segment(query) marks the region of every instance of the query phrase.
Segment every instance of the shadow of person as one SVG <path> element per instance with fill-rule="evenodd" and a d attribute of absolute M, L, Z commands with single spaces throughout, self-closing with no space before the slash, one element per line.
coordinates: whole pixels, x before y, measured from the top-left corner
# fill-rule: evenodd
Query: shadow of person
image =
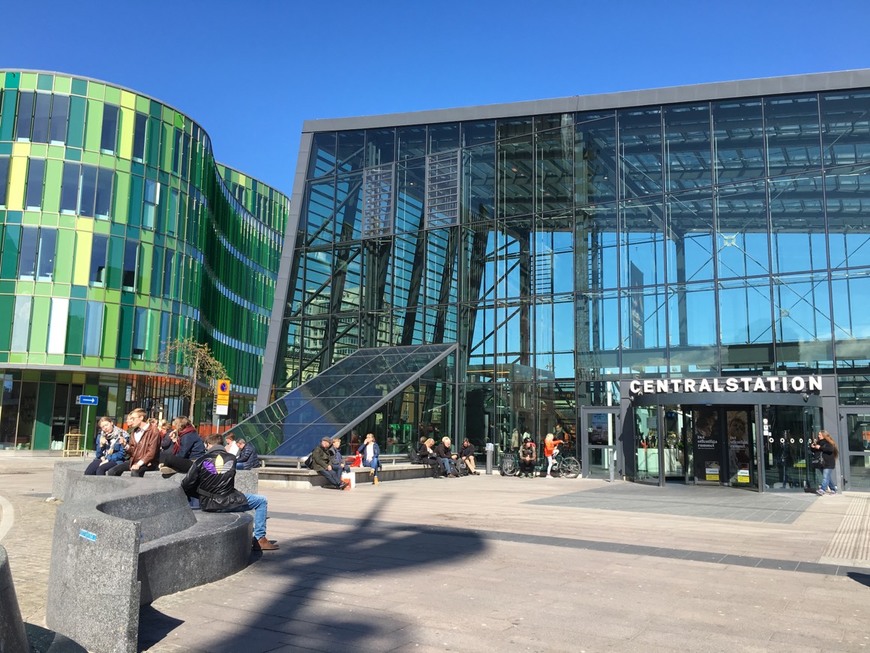
<path fill-rule="evenodd" d="M 345 588 L 348 577 L 375 583 L 378 575 L 409 571 L 408 582 L 426 582 L 427 574 L 471 558 L 484 556 L 488 548 L 486 541 L 474 530 L 378 521 L 376 517 L 390 499 L 386 496 L 362 518 L 355 520 L 273 512 L 272 518 L 291 519 L 298 517 L 331 525 L 345 524 L 351 527 L 340 531 L 330 530 L 282 543 L 282 550 L 264 557 L 254 556 L 248 570 L 212 584 L 214 600 L 222 612 L 227 599 L 243 610 L 248 618 L 245 625 L 217 620 L 208 627 L 221 633 L 220 650 L 249 650 L 254 639 L 261 646 L 270 637 L 276 647 L 290 643 L 299 648 L 343 650 L 389 650 L 407 643 L 409 624 L 406 620 L 365 608 L 364 589 L 353 611 L 338 609 L 348 601 L 337 594 L 339 584 Z M 146 618 L 140 618 L 139 651 L 157 643 L 168 635 L 171 625 L 158 610 L 152 608 Z M 248 612 L 244 607 L 244 598 L 256 594 L 255 607 Z M 191 642 L 191 648 L 200 651 L 209 650 L 205 642 Z"/>

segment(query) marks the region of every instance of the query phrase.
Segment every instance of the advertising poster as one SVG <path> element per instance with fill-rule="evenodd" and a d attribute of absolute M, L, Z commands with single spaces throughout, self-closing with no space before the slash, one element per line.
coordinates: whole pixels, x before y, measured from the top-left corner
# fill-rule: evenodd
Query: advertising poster
<path fill-rule="evenodd" d="M 713 408 L 693 411 L 694 421 L 694 429 L 693 436 L 695 452 L 694 457 L 694 472 L 696 480 L 716 482 L 720 481 L 720 475 L 721 445 L 717 420 L 717 413 Z"/>

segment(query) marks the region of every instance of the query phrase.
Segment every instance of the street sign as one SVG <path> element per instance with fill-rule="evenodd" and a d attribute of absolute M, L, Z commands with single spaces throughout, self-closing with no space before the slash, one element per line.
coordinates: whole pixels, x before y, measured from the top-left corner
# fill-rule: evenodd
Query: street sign
<path fill-rule="evenodd" d="M 98 405 L 98 397 L 91 395 L 80 395 L 76 397 L 76 405 L 94 406 Z"/>
<path fill-rule="evenodd" d="M 215 414 L 218 415 L 223 416 L 228 415 L 228 405 L 223 405 L 219 404 L 215 406 Z"/>

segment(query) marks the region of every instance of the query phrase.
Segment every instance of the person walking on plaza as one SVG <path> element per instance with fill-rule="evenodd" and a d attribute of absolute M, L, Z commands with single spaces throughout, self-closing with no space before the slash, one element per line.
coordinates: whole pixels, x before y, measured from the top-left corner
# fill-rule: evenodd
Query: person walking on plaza
<path fill-rule="evenodd" d="M 108 471 L 106 475 L 118 476 L 129 469 L 131 476 L 143 477 L 146 471 L 155 471 L 158 467 L 158 452 L 160 447 L 161 437 L 156 425 L 150 424 L 146 417 L 146 411 L 141 408 L 136 408 L 128 414 L 127 422 L 134 432 L 128 439 L 127 450 L 129 454 L 128 460 L 115 466 Z"/>
<path fill-rule="evenodd" d="M 380 466 L 379 461 L 380 450 L 373 433 L 367 433 L 363 442 L 360 446 L 358 450 L 361 456 L 363 466 L 370 468 L 370 474 L 375 485 L 379 484 L 378 470 Z"/>
<path fill-rule="evenodd" d="M 198 498 L 200 505 L 200 509 L 207 512 L 237 512 L 254 510 L 253 540 L 252 545 L 253 550 L 270 551 L 279 549 L 279 545 L 266 537 L 266 521 L 268 517 L 268 502 L 265 496 L 257 494 L 245 494 L 235 489 L 236 458 L 225 450 L 222 434 L 214 433 L 206 437 L 206 452 L 194 462 L 181 482 L 181 487 L 190 498 Z"/>
<path fill-rule="evenodd" d="M 837 488 L 833 480 L 833 476 L 838 455 L 838 447 L 827 430 L 821 430 L 818 434 L 818 439 L 810 445 L 811 448 L 821 452 L 822 460 L 822 481 L 817 491 L 818 495 L 832 494 L 836 494 Z"/>
<path fill-rule="evenodd" d="M 330 436 L 323 436 L 319 445 L 311 452 L 311 468 L 326 479 L 330 486 L 336 489 L 344 490 L 350 487 L 350 481 L 342 481 L 340 474 L 340 470 L 333 469 L 331 455 L 330 457 L 331 441 Z"/>
<path fill-rule="evenodd" d="M 553 433 L 548 433 L 545 437 L 543 445 L 543 453 L 547 460 L 547 465 L 546 478 L 552 478 L 551 474 L 551 470 L 554 463 L 554 457 L 557 452 L 557 446 L 564 443 L 564 441 L 555 439 Z"/>

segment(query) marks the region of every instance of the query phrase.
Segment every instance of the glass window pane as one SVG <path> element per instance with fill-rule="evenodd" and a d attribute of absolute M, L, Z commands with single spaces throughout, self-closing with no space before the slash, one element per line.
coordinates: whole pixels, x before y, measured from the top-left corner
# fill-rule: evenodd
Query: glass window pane
<path fill-rule="evenodd" d="M 138 262 L 138 242 L 131 240 L 126 240 L 124 247 L 124 258 L 122 280 L 122 286 L 127 289 L 135 289 L 136 274 Z"/>
<path fill-rule="evenodd" d="M 87 307 L 85 327 L 84 355 L 89 356 L 99 356 L 102 339 L 102 333 L 104 306 L 102 302 L 94 302 L 92 301 L 87 303 Z"/>
<path fill-rule="evenodd" d="M 47 143 L 49 139 L 49 120 L 52 95 L 44 93 L 37 93 L 35 103 L 35 112 L 31 140 L 34 142 Z"/>
<path fill-rule="evenodd" d="M 0 206 L 5 206 L 7 199 L 8 180 L 10 164 L 10 157 L 0 156 Z"/>
<path fill-rule="evenodd" d="M 79 214 L 83 216 L 94 217 L 94 205 L 96 190 L 97 167 L 84 164 L 81 167 L 81 176 L 80 197 Z"/>
<path fill-rule="evenodd" d="M 23 227 L 22 230 L 18 274 L 19 278 L 32 280 L 35 279 L 37 254 L 38 230 L 36 227 Z"/>
<path fill-rule="evenodd" d="M 50 281 L 53 277 L 54 267 L 56 252 L 57 230 L 46 228 L 42 228 L 40 231 L 37 278 L 41 281 Z"/>
<path fill-rule="evenodd" d="M 105 104 L 103 108 L 103 115 L 101 137 L 101 149 L 110 152 L 114 152 L 116 147 L 119 108 L 113 105 Z"/>
<path fill-rule="evenodd" d="M 112 194 L 114 177 L 115 173 L 113 169 L 99 168 L 98 173 L 95 202 L 95 215 L 100 216 L 109 216 L 112 203 Z"/>
<path fill-rule="evenodd" d="M 95 234 L 93 238 L 89 282 L 94 285 L 101 285 L 105 284 L 106 278 L 106 261 L 108 245 L 108 236 Z"/>
<path fill-rule="evenodd" d="M 132 154 L 133 158 L 140 161 L 144 158 L 147 121 L 147 115 L 137 112 L 135 116 L 135 122 L 133 146 L 133 150 Z"/>
<path fill-rule="evenodd" d="M 28 295 L 18 295 L 15 299 L 11 345 L 11 350 L 14 351 L 24 352 L 28 351 L 30 328 L 30 320 L 32 305 L 32 297 Z"/>
<path fill-rule="evenodd" d="M 43 186 L 44 180 L 45 160 L 30 158 L 29 165 L 25 202 L 26 209 L 39 209 L 42 205 Z"/>
<path fill-rule="evenodd" d="M 55 95 L 53 98 L 52 110 L 50 122 L 50 134 L 49 138 L 52 143 L 63 143 L 66 139 L 67 122 L 69 113 L 69 97 L 62 95 Z"/>
<path fill-rule="evenodd" d="M 765 130 L 767 141 L 769 175 L 774 176 L 787 174 L 821 166 L 819 107 L 816 94 L 801 96 L 768 98 L 764 102 Z"/>
<path fill-rule="evenodd" d="M 21 140 L 26 140 L 30 139 L 33 115 L 34 97 L 35 93 L 24 91 L 19 93 L 16 132 L 16 139 Z"/>
<path fill-rule="evenodd" d="M 63 170 L 60 205 L 61 212 L 76 212 L 77 208 L 80 169 L 80 165 L 66 161 L 63 166 Z"/>

